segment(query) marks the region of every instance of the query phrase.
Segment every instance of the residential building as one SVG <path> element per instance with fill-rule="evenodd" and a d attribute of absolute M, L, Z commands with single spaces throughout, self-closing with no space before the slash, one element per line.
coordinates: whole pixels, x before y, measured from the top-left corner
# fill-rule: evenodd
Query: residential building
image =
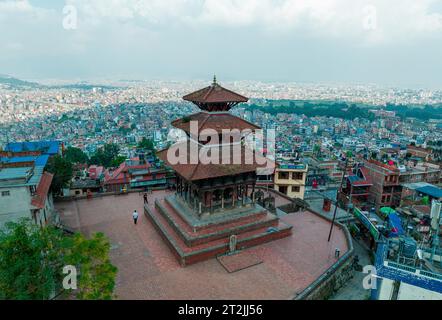
<path fill-rule="evenodd" d="M 106 170 L 104 173 L 104 180 L 103 182 L 104 190 L 108 192 L 118 192 L 123 189 L 136 188 L 164 187 L 168 185 L 168 180 L 172 179 L 167 169 L 161 166 L 149 163 L 138 158 L 134 158 L 125 161 L 115 170 Z"/>
<path fill-rule="evenodd" d="M 384 206 L 391 206 L 396 207 L 400 205 L 402 187 L 399 180 L 400 171 L 396 166 L 385 164 L 376 160 L 368 160 L 363 163 L 367 177 L 371 179 L 372 183 L 369 193 L 370 193 L 369 200 L 377 209 Z"/>
<path fill-rule="evenodd" d="M 407 166 L 399 166 L 400 174 L 399 181 L 401 184 L 405 183 L 409 183 L 426 182 L 432 184 L 439 184 L 441 176 L 441 170 L 440 165 L 435 164 L 427 162 L 418 162 L 408 161 Z"/>
<path fill-rule="evenodd" d="M 407 148 L 407 153 L 414 157 L 419 158 L 421 158 L 425 160 L 429 160 L 430 159 L 432 154 L 432 150 L 431 149 L 427 149 L 411 145 L 408 145 Z"/>
<path fill-rule="evenodd" d="M 4 227 L 5 223 L 10 222 L 15 222 L 22 218 L 30 218 L 37 224 L 42 226 L 55 221 L 56 216 L 54 210 L 52 195 L 50 191 L 50 186 L 54 175 L 44 172 L 44 166 L 35 165 L 34 161 L 25 161 L 27 162 L 0 163 L 0 228 Z"/>
<path fill-rule="evenodd" d="M 346 179 L 339 196 L 342 202 L 346 205 L 350 203 L 364 210 L 367 210 L 371 208 L 371 204 L 369 200 L 370 193 L 370 189 L 373 185 L 372 181 L 367 172 L 367 169 L 363 167 L 357 167 L 346 176 Z"/>
<path fill-rule="evenodd" d="M 308 167 L 308 165 L 300 163 L 293 163 L 287 162 L 285 163 L 278 163 L 275 170 L 274 183 L 274 189 L 292 198 L 304 199 Z"/>

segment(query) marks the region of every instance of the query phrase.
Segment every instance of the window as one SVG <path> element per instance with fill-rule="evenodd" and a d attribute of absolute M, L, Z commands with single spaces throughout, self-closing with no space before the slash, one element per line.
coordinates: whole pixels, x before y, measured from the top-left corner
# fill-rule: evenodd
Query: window
<path fill-rule="evenodd" d="M 284 180 L 289 179 L 289 173 L 287 172 L 278 172 L 278 179 L 282 179 Z"/>
<path fill-rule="evenodd" d="M 303 173 L 301 172 L 293 172 L 292 177 L 293 180 L 302 180 L 303 178 Z"/>
<path fill-rule="evenodd" d="M 291 189 L 292 192 L 296 192 L 296 193 L 300 192 L 300 186 L 292 186 Z"/>
<path fill-rule="evenodd" d="M 284 193 L 282 194 L 287 194 L 288 187 L 286 186 L 279 186 L 279 192 Z"/>
<path fill-rule="evenodd" d="M 391 199 L 391 196 L 389 195 L 384 196 L 386 195 L 382 196 L 382 203 L 389 203 Z"/>
<path fill-rule="evenodd" d="M 7 191 L 2 191 L 1 193 L 2 197 L 10 196 L 10 191 L 9 190 Z"/>

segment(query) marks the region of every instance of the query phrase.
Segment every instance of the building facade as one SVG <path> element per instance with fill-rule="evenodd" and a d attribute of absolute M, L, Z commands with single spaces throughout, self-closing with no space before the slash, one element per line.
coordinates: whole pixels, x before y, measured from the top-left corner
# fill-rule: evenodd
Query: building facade
<path fill-rule="evenodd" d="M 400 171 L 397 167 L 385 164 L 376 160 L 369 160 L 364 162 L 363 166 L 364 166 L 367 177 L 373 182 L 369 192 L 369 200 L 377 210 L 381 207 L 387 206 L 394 207 L 400 206 L 402 187 L 399 180 Z"/>
<path fill-rule="evenodd" d="M 282 163 L 277 165 L 275 170 L 274 183 L 274 189 L 292 198 L 304 199 L 305 190 L 306 186 L 306 182 L 308 169 L 308 165 L 304 164 L 298 164 Z"/>
<path fill-rule="evenodd" d="M 58 217 L 54 209 L 52 194 L 50 188 L 53 179 L 53 175 L 44 171 L 46 165 L 50 157 L 61 154 L 63 149 L 63 144 L 58 141 L 35 141 L 33 142 L 16 142 L 7 144 L 4 151 L 0 152 L 0 228 L 4 227 L 5 223 L 10 222 L 16 222 L 21 218 L 29 218 L 37 224 L 41 226 L 51 223 L 57 223 Z"/>
<path fill-rule="evenodd" d="M 55 210 L 54 209 L 52 195 L 49 190 L 52 181 L 53 175 L 43 171 L 43 167 L 35 166 L 31 163 L 22 163 L 21 165 L 17 164 L 12 167 L 4 166 L 0 168 L 0 228 L 3 228 L 6 223 L 11 222 L 16 222 L 22 218 L 29 218 L 37 224 L 43 226 L 56 220 Z"/>

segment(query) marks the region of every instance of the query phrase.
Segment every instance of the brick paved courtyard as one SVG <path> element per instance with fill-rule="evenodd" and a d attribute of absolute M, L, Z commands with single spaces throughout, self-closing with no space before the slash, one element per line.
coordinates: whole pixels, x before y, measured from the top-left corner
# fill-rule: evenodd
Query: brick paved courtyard
<path fill-rule="evenodd" d="M 216 258 L 183 268 L 179 264 L 158 233 L 143 214 L 143 197 L 137 193 L 122 195 L 55 203 L 64 224 L 87 235 L 96 232 L 103 232 L 109 237 L 112 245 L 111 260 L 119 269 L 117 279 L 116 292 L 118 299 L 290 299 L 305 288 L 335 262 L 334 251 L 338 247 L 343 255 L 348 249 L 344 233 L 336 227 L 330 244 L 327 240 L 330 222 L 310 212 L 295 213 L 282 217 L 283 222 L 293 225 L 293 235 L 289 237 L 245 250 L 264 262 L 233 273 L 228 272 Z M 149 204 L 153 205 L 154 199 L 164 197 L 168 191 L 156 191 L 149 195 Z M 132 213 L 135 208 L 141 215 L 137 225 L 133 224 Z"/>

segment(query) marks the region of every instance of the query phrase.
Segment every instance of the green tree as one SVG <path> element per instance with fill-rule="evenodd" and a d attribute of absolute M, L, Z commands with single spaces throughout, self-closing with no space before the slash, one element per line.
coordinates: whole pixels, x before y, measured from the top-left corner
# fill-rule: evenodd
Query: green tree
<path fill-rule="evenodd" d="M 83 164 L 88 162 L 89 158 L 88 157 L 81 149 L 74 147 L 68 147 L 65 152 L 64 155 L 65 159 L 71 162 L 72 163 L 79 163 Z"/>
<path fill-rule="evenodd" d="M 0 231 L 0 299 L 33 299 L 44 300 L 52 298 L 57 292 L 69 296 L 74 296 L 79 299 L 112 299 L 117 268 L 110 263 L 109 256 L 110 245 L 107 238 L 101 233 L 94 234 L 91 239 L 87 239 L 82 235 L 78 233 L 73 236 L 67 236 L 60 230 L 52 226 L 41 228 L 36 225 L 29 219 L 23 219 L 17 223 L 8 223 L 3 231 Z M 72 291 L 63 289 L 61 285 L 64 277 L 63 268 L 67 265 L 74 265 L 77 269 L 77 290 Z"/>
<path fill-rule="evenodd" d="M 318 157 L 321 151 L 321 146 L 319 145 L 314 145 L 313 150 L 313 154 Z"/>
<path fill-rule="evenodd" d="M 114 295 L 115 279 L 117 272 L 117 268 L 111 264 L 109 257 L 110 243 L 103 233 L 96 233 L 91 239 L 87 239 L 82 235 L 78 233 L 69 239 L 67 253 L 65 262 L 71 265 L 79 266 L 80 270 L 78 281 L 78 291 L 75 296 L 79 299 L 94 300 L 107 300 L 112 299 Z"/>
<path fill-rule="evenodd" d="M 152 140 L 148 139 L 145 137 L 143 137 L 141 141 L 138 144 L 138 148 L 143 149 L 150 150 L 154 151 L 154 144 Z"/>
<path fill-rule="evenodd" d="M 118 156 L 111 161 L 111 166 L 113 167 L 117 167 L 126 160 L 126 157 L 124 156 Z"/>
<path fill-rule="evenodd" d="M 54 155 L 56 156 L 51 157 L 48 162 L 46 166 L 46 170 L 54 175 L 51 186 L 52 191 L 57 194 L 60 193 L 63 187 L 67 187 L 72 179 L 73 173 L 72 163 L 59 155 Z"/>
<path fill-rule="evenodd" d="M 118 158 L 119 150 L 119 149 L 118 145 L 114 144 L 107 144 L 101 148 L 96 151 L 91 157 L 89 163 L 92 164 L 100 165 L 106 167 L 112 167 L 113 165 L 113 161 Z"/>
<path fill-rule="evenodd" d="M 58 254 L 61 250 L 62 242 L 63 244 L 61 232 L 53 228 L 41 228 L 34 224 L 28 220 L 23 220 L 19 223 L 8 223 L 4 231 L 0 231 L 0 299 L 19 299 L 23 300 L 36 299 L 48 299 L 56 289 L 55 284 L 60 281 L 61 277 L 62 256 Z"/>

